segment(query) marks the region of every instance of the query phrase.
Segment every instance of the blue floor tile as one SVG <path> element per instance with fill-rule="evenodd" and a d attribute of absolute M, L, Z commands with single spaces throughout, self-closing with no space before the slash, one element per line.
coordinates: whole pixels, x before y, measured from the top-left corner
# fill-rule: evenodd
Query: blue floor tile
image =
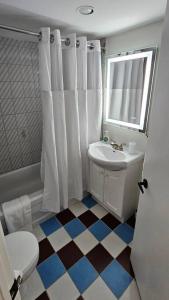
<path fill-rule="evenodd" d="M 121 224 L 115 228 L 114 232 L 124 241 L 129 244 L 133 239 L 134 229 L 130 226 L 128 224 L 124 223 L 125 224 Z"/>
<path fill-rule="evenodd" d="M 82 201 L 85 206 L 86 204 L 86 207 L 90 209 L 91 208 L 97 204 L 97 202 L 90 196 L 86 196 Z"/>
<path fill-rule="evenodd" d="M 96 278 L 97 278 L 98 274 L 87 258 L 84 255 L 84 257 L 79 260 L 79 261 L 70 268 L 68 272 L 71 278 L 75 284 L 81 294 L 91 285 Z"/>
<path fill-rule="evenodd" d="M 85 230 L 86 230 L 86 228 L 84 224 L 77 218 L 75 219 L 74 219 L 66 224 L 64 227 L 69 234 L 72 238 L 73 239 Z"/>
<path fill-rule="evenodd" d="M 111 231 L 111 230 L 102 220 L 98 220 L 97 222 L 92 225 L 88 228 L 93 235 L 100 241 L 104 239 Z"/>
<path fill-rule="evenodd" d="M 40 224 L 41 227 L 44 232 L 47 236 L 51 234 L 57 230 L 62 226 L 59 221 L 58 221 L 56 217 L 53 217 L 44 222 Z"/>
<path fill-rule="evenodd" d="M 37 270 L 46 289 L 50 286 L 59 278 L 64 274 L 65 270 L 65 268 L 63 264 L 57 254 L 54 254 L 40 264 L 38 265 Z"/>
<path fill-rule="evenodd" d="M 127 288 L 131 282 L 133 278 L 129 275 L 127 271 L 115 260 L 110 264 L 109 264 L 105 270 L 100 274 L 101 278 L 104 280 L 107 285 L 111 290 L 115 296 L 119 299 L 124 292 Z"/>

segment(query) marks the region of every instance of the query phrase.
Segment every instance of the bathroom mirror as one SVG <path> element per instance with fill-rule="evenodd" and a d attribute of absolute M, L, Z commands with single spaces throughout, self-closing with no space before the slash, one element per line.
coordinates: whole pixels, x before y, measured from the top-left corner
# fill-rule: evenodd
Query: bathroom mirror
<path fill-rule="evenodd" d="M 146 50 L 141 50 L 134 53 L 128 53 L 124 55 L 120 55 L 112 57 L 107 57 L 106 76 L 106 84 L 105 107 L 105 122 L 107 122 L 123 126 L 145 132 L 148 116 L 149 106 L 150 102 L 154 70 L 155 62 L 155 57 L 156 49 L 148 49 Z"/>

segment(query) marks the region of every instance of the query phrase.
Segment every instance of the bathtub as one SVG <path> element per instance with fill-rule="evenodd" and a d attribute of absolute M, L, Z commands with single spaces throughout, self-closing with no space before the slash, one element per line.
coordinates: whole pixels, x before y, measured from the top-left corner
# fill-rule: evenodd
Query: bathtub
<path fill-rule="evenodd" d="M 33 224 L 38 223 L 46 219 L 52 215 L 51 213 L 41 211 L 42 200 L 43 190 L 43 185 L 40 179 L 40 163 L 39 163 L 29 166 L 10 172 L 0 175 L 0 219 L 4 230 L 6 233 L 6 226 L 2 210 L 2 203 L 14 199 L 23 195 L 29 195 L 31 200 L 32 216 Z"/>

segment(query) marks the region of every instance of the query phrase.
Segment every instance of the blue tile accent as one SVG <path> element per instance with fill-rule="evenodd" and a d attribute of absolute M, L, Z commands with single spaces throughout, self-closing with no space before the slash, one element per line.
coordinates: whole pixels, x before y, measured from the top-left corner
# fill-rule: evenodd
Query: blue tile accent
<path fill-rule="evenodd" d="M 46 289 L 50 286 L 59 278 L 64 274 L 65 270 L 65 268 L 63 264 L 57 254 L 54 254 L 40 264 L 37 267 L 38 272 L 44 285 L 44 286 Z"/>
<path fill-rule="evenodd" d="M 93 235 L 100 241 L 104 239 L 111 231 L 111 230 L 102 220 L 98 220 L 97 222 L 92 225 L 88 228 Z"/>
<path fill-rule="evenodd" d="M 84 256 L 75 264 L 70 268 L 68 272 L 71 278 L 80 292 L 82 294 L 93 282 L 96 278 L 97 278 L 98 274 L 87 258 Z"/>
<path fill-rule="evenodd" d="M 134 229 L 130 226 L 128 224 L 124 223 L 125 224 L 121 224 L 117 226 L 114 230 L 115 233 L 124 241 L 129 244 L 133 239 Z"/>
<path fill-rule="evenodd" d="M 64 226 L 67 231 L 72 238 L 72 239 L 79 235 L 81 233 L 86 229 L 85 225 L 77 218 L 69 222 Z"/>
<path fill-rule="evenodd" d="M 97 204 L 97 202 L 90 196 L 86 196 L 82 201 L 85 206 L 86 204 L 86 207 L 90 209 L 91 208 Z"/>
<path fill-rule="evenodd" d="M 56 217 L 53 217 L 44 222 L 40 224 L 40 225 L 42 229 L 46 235 L 47 236 L 51 234 L 60 228 L 61 226 L 60 222 L 58 221 Z"/>
<path fill-rule="evenodd" d="M 133 279 L 125 270 L 115 259 L 111 264 L 107 266 L 107 267 L 100 275 L 107 285 L 111 290 L 115 296 L 119 299 L 124 292 L 127 288 Z"/>

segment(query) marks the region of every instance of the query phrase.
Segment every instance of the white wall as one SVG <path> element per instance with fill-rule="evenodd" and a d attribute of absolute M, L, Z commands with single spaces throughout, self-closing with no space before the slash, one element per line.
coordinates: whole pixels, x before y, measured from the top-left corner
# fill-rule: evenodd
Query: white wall
<path fill-rule="evenodd" d="M 39 43 L 38 42 L 38 38 L 34 36 L 26 35 L 24 34 L 11 31 L 5 30 L 0 29 L 0 37 L 13 38 L 11 39 L 22 40 L 28 41 L 35 42 Z M 19 27 L 17 28 L 21 28 L 23 27 Z"/>
<path fill-rule="evenodd" d="M 143 48 L 156 46 L 160 47 L 162 27 L 163 25 L 163 20 L 158 22 L 141 27 L 115 35 L 106 39 L 106 55 L 116 54 L 120 52 Z M 145 150 L 147 139 L 146 135 L 137 131 L 109 124 L 104 124 L 103 130 L 109 130 L 111 138 L 115 140 L 120 143 L 127 143 L 130 141 L 136 141 L 138 148 L 143 151 Z"/>

